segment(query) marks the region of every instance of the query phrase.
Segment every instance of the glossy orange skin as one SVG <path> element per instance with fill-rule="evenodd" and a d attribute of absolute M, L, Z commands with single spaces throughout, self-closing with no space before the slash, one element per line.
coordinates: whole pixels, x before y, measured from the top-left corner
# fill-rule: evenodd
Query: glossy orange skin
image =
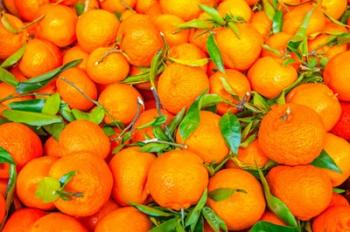
<path fill-rule="evenodd" d="M 28 208 L 23 208 L 25 209 L 20 209 L 15 211 L 8 219 L 5 225 L 4 224 L 3 232 L 27 232 L 28 230 L 37 220 L 46 215 L 46 212 L 43 211 L 38 209 Z"/>
<path fill-rule="evenodd" d="M 331 132 L 338 136 L 339 136 L 347 140 L 348 142 L 350 139 L 350 104 L 348 103 L 342 102 L 341 104 L 342 112 L 339 120 L 335 126 L 333 127 Z"/>
<path fill-rule="evenodd" d="M 348 206 L 333 206 L 335 207 L 331 207 L 315 218 L 315 219 L 312 224 L 312 228 L 314 232 L 330 231 L 331 232 L 346 231 L 350 229 L 349 223 L 350 221 L 350 207 Z"/>
<path fill-rule="evenodd" d="M 78 220 L 73 217 L 60 213 L 51 213 L 45 216 L 44 216 L 39 219 L 29 228 L 29 232 L 49 232 L 47 231 L 56 232 L 60 232 L 64 231 L 71 232 L 87 232 L 87 229 L 86 229 L 80 224 Z"/>
<path fill-rule="evenodd" d="M 169 50 L 169 54 L 168 55 L 170 59 L 173 58 L 177 59 L 181 61 L 184 61 L 190 64 L 191 64 L 191 60 L 194 63 L 199 60 L 208 59 L 207 54 L 195 45 L 190 43 L 183 43 L 171 47 Z M 197 67 L 201 67 L 205 70 L 207 70 L 207 64 L 205 64 L 201 66 L 195 66 Z"/>
<path fill-rule="evenodd" d="M 53 137 L 51 137 L 47 139 L 44 145 L 44 153 L 48 156 L 60 157 L 60 151 L 61 149 L 59 145 L 57 140 Z"/>
<path fill-rule="evenodd" d="M 286 226 L 286 224 L 272 212 L 270 211 L 265 211 L 265 212 L 261 218 L 260 221 L 264 221 L 274 224 L 284 226 Z"/>
<path fill-rule="evenodd" d="M 63 56 L 63 64 L 65 64 L 71 61 L 75 60 L 82 59 L 81 63 L 77 66 L 79 68 L 85 70 L 88 57 L 89 54 L 83 50 L 79 45 L 75 46 L 66 50 Z"/>
<path fill-rule="evenodd" d="M 32 21 L 38 17 L 40 16 L 39 13 L 39 11 L 40 7 L 44 5 L 49 3 L 49 0 L 14 0 L 16 8 L 17 8 L 19 15 L 24 21 Z"/>
<path fill-rule="evenodd" d="M 224 17 L 227 15 L 233 15 L 236 17 L 240 17 L 246 21 L 249 22 L 252 16 L 252 11 L 248 4 L 245 0 L 225 0 L 218 5 L 217 9 L 221 16 Z"/>
<path fill-rule="evenodd" d="M 0 221 L 2 221 L 5 216 L 6 212 L 6 204 L 4 196 L 0 194 Z"/>

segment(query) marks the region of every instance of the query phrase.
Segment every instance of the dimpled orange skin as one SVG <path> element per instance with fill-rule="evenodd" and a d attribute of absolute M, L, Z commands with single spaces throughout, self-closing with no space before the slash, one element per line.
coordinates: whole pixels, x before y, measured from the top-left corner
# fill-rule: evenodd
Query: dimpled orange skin
<path fill-rule="evenodd" d="M 87 232 L 87 231 L 78 221 L 78 220 L 73 217 L 60 213 L 51 213 L 45 216 L 44 216 L 39 219 L 29 228 L 29 232 L 49 232 L 47 231 L 54 232 Z"/>
<path fill-rule="evenodd" d="M 95 84 L 88 76 L 84 71 L 78 68 L 72 68 L 67 70 L 60 74 L 56 82 L 57 91 L 65 102 L 72 108 L 83 110 L 87 110 L 94 106 L 93 102 L 92 102 L 79 92 L 77 90 L 75 87 L 79 88 L 83 93 L 91 98 L 91 99 L 96 100 L 97 98 L 97 89 Z M 74 83 L 73 87 L 70 83 Z M 65 80 L 69 81 L 68 84 Z"/>
<path fill-rule="evenodd" d="M 100 94 L 98 101 L 105 107 L 112 116 L 112 117 L 107 113 L 104 119 L 106 123 L 110 123 L 116 120 L 126 124 L 130 123 L 136 114 L 138 107 L 137 99 L 141 97 L 140 93 L 133 87 L 129 85 L 115 83 L 117 84 L 111 84 L 106 87 Z"/>
<path fill-rule="evenodd" d="M 325 231 L 330 232 L 334 232 L 349 231 L 350 229 L 350 206 L 335 206 L 328 209 L 321 214 L 315 218 L 312 224 L 312 228 L 313 232 L 323 232 Z"/>
<path fill-rule="evenodd" d="M 208 173 L 203 164 L 203 162 L 196 154 L 186 150 L 173 150 L 163 154 L 153 162 L 149 171 L 146 187 L 151 195 L 155 202 L 161 206 L 175 210 L 185 209 L 197 203 L 208 184 Z"/>
<path fill-rule="evenodd" d="M 306 4 L 302 4 L 292 9 L 288 12 L 284 14 L 283 21 L 283 32 L 285 32 L 289 34 L 295 34 L 299 28 L 303 21 L 307 13 L 311 11 L 313 7 L 314 6 L 310 3 L 311 4 L 307 3 Z M 311 17 L 310 23 L 308 24 L 307 31 L 307 35 L 308 35 L 322 31 L 325 25 L 326 21 L 326 17 L 323 13 L 320 7 L 316 7 Z"/>
<path fill-rule="evenodd" d="M 237 37 L 231 29 L 227 28 L 219 29 L 215 36 L 218 47 L 221 52 L 224 64 L 228 68 L 240 70 L 247 70 L 255 61 L 259 56 L 262 48 L 261 47 L 263 40 L 262 35 L 252 26 L 248 24 L 239 24 L 238 27 L 240 38 Z"/>
<path fill-rule="evenodd" d="M 45 156 L 34 159 L 27 163 L 24 167 L 19 173 L 17 178 L 16 191 L 18 197 L 21 201 L 26 207 L 31 207 L 40 209 L 45 210 L 51 210 L 55 208 L 53 203 L 45 203 L 39 198 L 36 195 L 38 184 L 44 177 L 48 176 L 51 167 L 57 159 L 56 157 L 51 157 Z"/>
<path fill-rule="evenodd" d="M 134 8 L 136 4 L 136 0 L 101 0 L 100 3 L 101 8 L 108 11 L 112 12 L 116 12 L 120 13 L 124 11 L 128 8 Z"/>
<path fill-rule="evenodd" d="M 45 17 L 37 24 L 36 29 L 36 35 L 40 38 L 45 39 L 53 43 L 59 47 L 65 47 L 73 43 L 76 39 L 75 32 L 76 23 L 78 18 L 75 11 L 71 8 L 61 5 L 53 5 L 49 4 L 41 7 L 38 14 Z"/>
<path fill-rule="evenodd" d="M 248 77 L 252 85 L 252 89 L 265 97 L 271 99 L 277 97 L 282 91 L 293 83 L 297 80 L 298 76 L 297 70 L 291 65 L 283 65 L 283 60 L 267 56 L 259 59 L 256 62 L 248 71 Z"/>
<path fill-rule="evenodd" d="M 148 171 L 151 165 L 156 158 L 152 153 L 141 152 L 139 148 L 126 148 L 115 154 L 110 162 L 109 166 L 112 172 L 114 180 L 114 185 L 112 194 L 117 203 L 123 206 L 129 205 L 130 201 L 139 204 L 144 204 L 148 196 L 148 193 L 145 188 L 145 184 L 147 180 Z"/>
<path fill-rule="evenodd" d="M 322 169 L 330 178 L 332 182 L 333 186 L 338 186 L 342 184 L 350 175 L 350 144 L 344 139 L 333 134 L 329 133 L 326 136 L 325 142 L 324 149 L 329 155 L 341 170 L 341 173 L 335 172 L 330 170 Z"/>
<path fill-rule="evenodd" d="M 49 176 L 58 179 L 64 175 L 72 171 L 76 172 L 75 176 L 72 179 L 65 187 L 65 191 L 76 193 L 78 192 L 82 193 L 82 197 L 74 197 L 68 200 L 59 199 L 53 203 L 61 212 L 72 216 L 81 217 L 90 216 L 98 212 L 101 207 L 107 202 L 111 194 L 113 183 L 113 179 L 112 174 L 104 160 L 92 153 L 80 152 L 81 153 L 76 153 L 63 157 L 54 163 L 49 172 Z"/>
<path fill-rule="evenodd" d="M 135 142 L 140 141 L 147 139 L 147 137 L 152 138 L 154 138 L 153 129 L 151 126 L 144 128 L 141 129 L 137 128 L 151 122 L 156 119 L 159 115 L 157 111 L 157 109 L 153 108 L 148 110 L 147 110 L 142 113 L 136 122 L 135 125 L 136 130 L 134 132 L 132 136 L 132 140 Z M 160 112 L 165 116 L 167 117 L 166 122 L 167 123 L 169 123 L 173 117 L 167 111 L 163 110 Z"/>
<path fill-rule="evenodd" d="M 120 53 L 115 52 L 110 54 L 106 56 L 106 54 L 113 48 L 104 47 L 100 47 L 91 52 L 87 60 L 87 72 L 90 78 L 95 82 L 99 84 L 109 84 L 121 81 L 126 78 L 129 72 L 129 65 L 125 57 Z"/>
<path fill-rule="evenodd" d="M 156 26 L 159 31 L 163 32 L 166 40 L 170 46 L 177 45 L 182 43 L 186 43 L 188 40 L 189 35 L 189 31 L 187 30 L 180 30 L 179 32 L 178 27 L 179 25 L 184 23 L 185 21 L 183 20 L 179 17 L 174 15 L 168 14 L 164 14 L 157 16 L 154 21 L 154 22 Z"/>
<path fill-rule="evenodd" d="M 111 44 L 115 41 L 117 33 L 119 26 L 119 22 L 116 16 L 109 12 L 104 10 L 97 9 L 95 10 L 90 10 L 81 15 L 78 20 L 76 27 L 76 34 L 78 43 L 85 51 L 90 52 L 99 47 L 103 46 L 107 46 Z"/>
<path fill-rule="evenodd" d="M 19 69 L 25 76 L 30 77 L 34 77 L 45 73 L 61 65 L 62 61 L 62 55 L 60 50 L 55 45 L 50 42 L 45 40 L 33 39 L 28 42 L 26 46 L 24 54 L 22 58 L 19 63 Z"/>
<path fill-rule="evenodd" d="M 16 8 L 17 8 L 18 12 L 20 17 L 26 21 L 31 21 L 35 19 L 39 16 L 38 14 L 40 7 L 44 5 L 49 3 L 49 0 L 14 0 Z"/>
<path fill-rule="evenodd" d="M 259 146 L 258 141 L 259 140 L 254 140 L 253 142 L 249 144 L 246 148 L 239 148 L 237 156 L 238 160 L 241 161 L 243 165 L 245 165 L 249 167 L 256 167 L 263 168 L 267 163 L 269 159 L 268 158 L 263 152 Z"/>
<path fill-rule="evenodd" d="M 338 206 L 349 206 L 349 202 L 348 201 L 344 196 L 337 193 L 333 192 L 332 198 L 330 203 L 327 209 L 331 208 L 329 207 Z"/>
<path fill-rule="evenodd" d="M 247 192 L 238 192 L 234 193 L 227 199 L 220 201 L 215 201 L 208 197 L 208 206 L 212 208 L 225 222 L 229 230 L 242 230 L 247 229 L 257 222 L 261 217 L 265 210 L 265 200 L 261 185 L 253 175 L 243 170 L 230 168 L 231 169 L 224 169 L 218 172 L 212 177 L 210 179 L 208 187 L 208 193 L 217 189 L 224 188 L 240 189 Z"/>
<path fill-rule="evenodd" d="M 205 72 L 202 68 L 196 67 L 191 67 L 175 63 L 174 63 L 167 66 L 164 71 L 161 75 L 158 82 L 158 93 L 162 104 L 165 109 L 171 113 L 175 114 L 185 107 L 189 107 L 197 97 L 209 88 L 209 81 L 207 76 Z"/>
<path fill-rule="evenodd" d="M 152 224 L 148 217 L 140 212 L 136 209 L 132 207 L 123 207 L 111 212 L 98 222 L 95 232 L 123 232 L 127 231 L 140 232 L 146 232 L 150 230 L 152 226 Z"/>
<path fill-rule="evenodd" d="M 246 21 L 247 22 L 249 22 L 252 16 L 252 11 L 248 4 L 245 0 L 225 0 L 218 5 L 217 9 L 221 16 L 224 17 L 227 15 L 233 15 L 236 17 L 240 17 Z"/>
<path fill-rule="evenodd" d="M 9 152 L 14 160 L 16 164 L 17 170 L 21 169 L 26 163 L 33 159 L 42 155 L 43 151 L 41 141 L 37 134 L 33 133 L 35 132 L 27 126 L 19 123 L 12 122 L 8 122 L 10 123 L 5 123 L 0 125 L 0 146 Z"/>
<path fill-rule="evenodd" d="M 319 114 L 322 120 L 327 131 L 331 130 L 335 125 L 339 119 L 341 114 L 341 107 L 336 95 L 326 85 L 318 83 L 309 83 L 300 85 L 295 88 L 288 94 L 286 99 L 288 103 L 293 103 L 303 105 L 308 107 L 312 109 Z"/>
<path fill-rule="evenodd" d="M 26 208 L 22 209 L 20 209 L 15 211 L 8 219 L 2 231 L 3 232 L 27 232 L 30 227 L 40 218 L 46 215 L 46 213 L 45 212 L 38 209 Z"/>
<path fill-rule="evenodd" d="M 188 150 L 193 152 L 197 154 L 204 162 L 209 163 L 220 163 L 226 156 L 229 152 L 229 149 L 221 133 L 219 124 L 220 116 L 216 114 L 209 111 L 200 111 L 200 123 L 197 129 L 185 140 L 182 137 L 179 130 L 176 135 L 176 142 L 185 144 L 188 146 Z"/>
<path fill-rule="evenodd" d="M 254 13 L 251 19 L 251 23 L 252 25 L 263 37 L 265 39 L 267 38 L 271 30 L 272 26 L 272 22 L 268 17 L 264 11 L 259 11 L 255 13 Z"/>
<path fill-rule="evenodd" d="M 44 145 L 44 153 L 48 156 L 60 157 L 60 148 L 58 142 L 54 137 L 51 137 L 47 139 Z"/>
<path fill-rule="evenodd" d="M 108 137 L 100 127 L 96 124 L 92 122 L 86 120 L 80 119 L 71 122 L 64 128 L 60 134 L 58 141 L 61 149 L 60 156 L 68 156 L 74 153 L 79 152 L 89 152 L 100 158 L 104 159 L 109 155 L 110 149 L 110 142 Z"/>
<path fill-rule="evenodd" d="M 334 19 L 338 19 L 342 16 L 345 11 L 347 7 L 347 0 L 322 0 L 321 3 L 321 8 L 324 10 L 325 14 L 326 14 L 334 18 Z"/>
<path fill-rule="evenodd" d="M 201 11 L 199 7 L 199 4 L 203 1 L 199 0 L 188 1 L 186 0 L 160 0 L 159 3 L 160 1 L 161 10 L 165 13 L 176 15 L 186 21 L 190 20 L 197 17 L 200 13 Z"/>
<path fill-rule="evenodd" d="M 324 210 L 326 209 L 331 201 L 332 195 L 332 185 L 329 177 L 316 167 L 309 165 L 305 165 L 303 166 L 296 166 L 292 167 L 286 166 L 278 166 L 271 169 L 266 177 L 272 193 L 286 204 L 291 211 L 298 219 L 306 221 L 320 214 Z"/>
<path fill-rule="evenodd" d="M 350 64 L 350 51 L 346 51 L 346 52 L 341 53 L 332 58 L 327 64 L 323 73 L 324 81 L 337 95 L 338 99 L 344 101 L 350 101 L 350 85 L 348 84 L 350 80 L 350 69 L 348 68 Z"/>
<path fill-rule="evenodd" d="M 81 62 L 77 67 L 84 70 L 86 69 L 86 64 L 88 57 L 89 54 L 83 50 L 80 46 L 77 45 L 73 47 L 66 50 L 63 56 L 63 64 L 65 64 L 71 61 L 81 59 L 83 60 Z"/>
<path fill-rule="evenodd" d="M 210 93 L 217 94 L 229 101 L 235 104 L 239 103 L 231 94 L 226 91 L 223 85 L 222 78 L 224 78 L 231 88 L 235 94 L 241 99 L 248 94 L 251 90 L 250 84 L 246 76 L 242 73 L 238 71 L 231 69 L 226 69 L 224 74 L 218 71 L 213 74 L 209 79 L 210 85 Z M 219 103 L 217 106 L 217 112 L 222 115 L 229 111 L 235 113 L 239 111 L 236 107 L 228 105 L 227 103 Z"/>
<path fill-rule="evenodd" d="M 15 34 L 9 31 L 4 27 L 2 23 L 0 23 L 0 59 L 5 59 L 18 50 L 26 41 L 28 36 L 27 31 L 23 31 L 17 34 Z M 11 24 L 15 29 L 19 29 L 24 26 L 24 25 L 20 19 L 10 14 L 5 13 L 4 15 Z"/>
<path fill-rule="evenodd" d="M 272 107 L 271 111 L 266 114 L 262 120 L 258 134 L 258 141 L 261 149 L 270 159 L 275 161 L 278 163 L 288 165 L 298 165 L 307 164 L 313 161 L 320 153 L 324 146 L 324 144 L 326 133 L 321 119 L 316 112 L 309 108 L 298 104 L 289 103 L 285 105 L 276 105 Z"/>
<path fill-rule="evenodd" d="M 125 53 L 128 58 L 129 62 L 133 65 L 140 66 L 149 66 L 153 57 L 156 53 L 163 45 L 163 43 L 159 32 L 148 16 L 139 14 L 135 14 L 122 21 L 118 36 L 121 40 L 120 44 L 121 50 Z"/>
<path fill-rule="evenodd" d="M 190 43 L 183 43 L 178 45 L 172 46 L 169 50 L 169 55 L 168 53 L 169 58 L 172 58 L 177 59 L 181 61 L 184 61 L 190 64 L 193 62 L 194 63 L 199 60 L 207 59 L 207 54 L 195 45 Z M 206 64 L 197 67 L 202 67 L 206 72 L 207 68 L 207 64 Z"/>
<path fill-rule="evenodd" d="M 270 211 L 265 211 L 265 212 L 261 218 L 260 221 L 264 221 L 277 225 L 286 226 L 286 224 L 272 212 Z"/>

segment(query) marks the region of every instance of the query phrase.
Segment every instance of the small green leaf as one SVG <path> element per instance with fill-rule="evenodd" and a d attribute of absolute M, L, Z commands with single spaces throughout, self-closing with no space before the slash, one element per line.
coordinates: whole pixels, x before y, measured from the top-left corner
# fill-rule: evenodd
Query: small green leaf
<path fill-rule="evenodd" d="M 198 128 L 200 121 L 200 97 L 198 97 L 196 101 L 191 105 L 187 113 L 179 125 L 179 133 L 183 140 L 186 140 L 192 133 L 194 131 Z"/>
<path fill-rule="evenodd" d="M 223 73 L 225 73 L 224 65 L 220 51 L 216 43 L 214 33 L 210 33 L 210 34 L 208 37 L 207 43 L 206 44 L 208 51 L 210 57 L 219 71 Z"/>
<path fill-rule="evenodd" d="M 199 7 L 211 17 L 214 22 L 222 26 L 225 25 L 225 21 L 221 16 L 218 11 L 214 8 L 203 4 L 200 4 Z"/>
<path fill-rule="evenodd" d="M 56 201 L 59 197 L 60 196 L 56 193 L 61 189 L 60 181 L 52 177 L 44 177 L 38 184 L 36 192 L 36 196 L 41 199 L 44 203 L 48 203 Z"/>
<path fill-rule="evenodd" d="M 242 189 L 224 188 L 219 188 L 212 191 L 208 193 L 209 198 L 215 201 L 220 201 L 225 200 L 232 196 L 234 194 L 238 192 L 242 193 L 246 193 L 246 191 Z"/>
<path fill-rule="evenodd" d="M 43 126 L 52 124 L 56 123 L 60 123 L 63 122 L 62 118 L 58 116 L 55 116 L 41 113 L 12 110 L 4 110 L 3 112 L 3 116 L 7 119 L 14 122 L 23 123 L 32 126 Z"/>
<path fill-rule="evenodd" d="M 333 188 L 333 192 L 335 193 L 342 194 L 346 192 L 346 190 L 338 188 Z"/>
<path fill-rule="evenodd" d="M 221 132 L 226 142 L 229 146 L 231 151 L 235 154 L 237 154 L 241 141 L 241 127 L 238 119 L 237 116 L 229 112 L 227 113 L 221 117 L 219 124 L 220 126 Z"/>
<path fill-rule="evenodd" d="M 140 148 L 141 151 L 144 152 L 155 153 L 159 153 L 169 149 L 171 146 L 169 144 L 165 144 L 159 143 L 153 142 L 155 143 L 148 143 Z"/>
<path fill-rule="evenodd" d="M 217 105 L 217 104 L 225 101 L 220 95 L 214 94 L 205 94 L 200 97 L 200 109 L 201 109 Z"/>
<path fill-rule="evenodd" d="M 8 105 L 12 110 L 18 110 L 23 111 L 36 112 L 40 113 L 45 103 L 45 100 L 43 99 L 33 99 L 29 100 L 12 102 Z"/>
<path fill-rule="evenodd" d="M 178 220 L 177 218 L 173 218 L 171 219 L 170 219 L 155 227 L 150 230 L 149 232 L 177 232 L 173 229 L 175 229 L 178 222 Z"/>
<path fill-rule="evenodd" d="M 338 173 L 342 173 L 341 169 L 340 169 L 332 158 L 327 152 L 328 151 L 322 150 L 319 156 L 311 163 L 313 166 L 334 171 Z"/>
<path fill-rule="evenodd" d="M 180 29 L 189 29 L 193 28 L 200 29 L 207 29 L 211 27 L 212 27 L 212 25 L 209 21 L 198 19 L 193 19 L 193 20 L 183 23 L 177 26 Z"/>
<path fill-rule="evenodd" d="M 198 223 L 198 219 L 199 220 L 201 216 L 201 212 L 207 201 L 207 188 L 203 193 L 200 199 L 196 205 L 190 212 L 186 218 L 185 223 L 185 227 L 190 226 L 192 232 L 195 228 Z"/>
<path fill-rule="evenodd" d="M 253 105 L 254 105 L 265 111 L 269 109 L 270 107 L 270 106 L 265 98 L 258 93 L 257 92 L 253 92 Z"/>
<path fill-rule="evenodd" d="M 285 93 L 285 91 L 282 91 L 280 95 L 276 98 L 276 102 L 277 104 L 282 105 L 286 104 Z"/>
<path fill-rule="evenodd" d="M 274 34 L 275 34 L 282 31 L 283 23 L 283 12 L 281 10 L 277 10 L 279 11 L 276 11 L 273 17 L 272 24 L 272 30 Z"/>
<path fill-rule="evenodd" d="M 81 59 L 77 59 L 79 60 L 74 60 L 63 65 L 62 66 L 48 72 L 39 76 L 32 78 L 22 82 L 19 82 L 15 90 L 19 93 L 24 93 L 34 91 L 39 89 L 43 87 L 56 77 L 58 75 L 66 70 L 67 70 L 76 66 L 83 60 Z"/>
<path fill-rule="evenodd" d="M 206 206 L 202 209 L 202 213 L 207 222 L 214 231 L 215 232 L 220 232 L 221 230 L 221 229 L 225 232 L 229 231 L 224 221 L 210 208 Z"/>
<path fill-rule="evenodd" d="M 97 106 L 90 111 L 92 112 L 87 113 L 76 109 L 72 109 L 71 111 L 75 118 L 76 119 L 83 119 L 88 120 L 97 124 L 100 124 L 103 120 L 105 115 L 105 111 L 104 110 L 101 106 Z"/>
<path fill-rule="evenodd" d="M 7 68 L 12 66 L 18 62 L 22 57 L 24 54 L 26 46 L 26 44 L 24 45 L 14 53 L 10 56 L 4 61 L 2 62 L 1 67 L 3 68 Z"/>
<path fill-rule="evenodd" d="M 44 127 L 45 131 L 46 131 L 56 139 L 58 139 L 62 131 L 65 127 L 65 125 L 62 121 L 62 123 L 58 123 L 52 124 L 45 126 Z"/>
<path fill-rule="evenodd" d="M 56 115 L 58 112 L 60 108 L 60 104 L 61 100 L 60 95 L 57 93 L 50 96 L 46 99 L 46 102 L 42 110 L 42 114 L 43 113 L 51 115 Z"/>
<path fill-rule="evenodd" d="M 61 189 L 63 189 L 72 179 L 76 174 L 76 171 L 71 171 L 67 173 L 60 178 L 59 181 Z"/>
<path fill-rule="evenodd" d="M 209 59 L 207 58 L 194 60 L 190 60 L 180 59 L 169 57 L 169 60 L 175 63 L 176 63 L 192 67 L 201 67 L 205 65 L 209 62 Z"/>
<path fill-rule="evenodd" d="M 149 80 L 151 84 L 151 86 L 155 88 L 155 80 L 157 76 L 158 72 L 159 65 L 161 64 L 164 56 L 164 51 L 165 50 L 161 49 L 157 51 L 157 52 L 153 57 L 151 63 L 149 75 Z"/>
<path fill-rule="evenodd" d="M 12 86 L 16 87 L 18 83 L 18 81 L 17 81 L 15 76 L 11 73 L 5 69 L 1 67 L 0 68 L 0 81 L 4 82 Z"/>
<path fill-rule="evenodd" d="M 72 112 L 72 111 L 67 103 L 63 102 L 61 102 L 60 110 L 59 111 L 63 118 L 68 121 L 70 122 L 75 120 L 75 118 Z"/>
<path fill-rule="evenodd" d="M 170 217 L 174 215 L 172 214 L 156 208 L 145 205 L 138 204 L 134 202 L 129 202 L 130 205 L 134 207 L 141 212 L 147 215 L 154 217 Z"/>
<path fill-rule="evenodd" d="M 262 0 L 263 5 L 265 14 L 266 14 L 268 18 L 269 18 L 272 22 L 275 14 L 275 10 L 273 6 L 272 5 L 269 0 Z"/>
<path fill-rule="evenodd" d="M 84 3 L 79 3 L 75 4 L 75 9 L 77 13 L 77 15 L 80 15 L 84 13 L 84 9 L 85 7 Z"/>
<path fill-rule="evenodd" d="M 269 222 L 265 221 L 259 221 L 248 231 L 251 232 L 298 232 L 298 230 L 297 229 L 293 227 L 289 227 L 273 224 Z"/>
<path fill-rule="evenodd" d="M 109 137 L 110 136 L 112 136 L 116 134 L 116 132 L 113 128 L 109 126 L 105 126 L 104 128 L 103 126 L 103 130 L 105 134 Z"/>
<path fill-rule="evenodd" d="M 167 120 L 167 116 L 166 115 L 163 115 L 159 116 L 155 118 L 151 121 L 147 123 L 141 125 L 136 128 L 138 129 L 143 129 L 149 127 L 155 127 L 163 125 L 166 121 Z"/>

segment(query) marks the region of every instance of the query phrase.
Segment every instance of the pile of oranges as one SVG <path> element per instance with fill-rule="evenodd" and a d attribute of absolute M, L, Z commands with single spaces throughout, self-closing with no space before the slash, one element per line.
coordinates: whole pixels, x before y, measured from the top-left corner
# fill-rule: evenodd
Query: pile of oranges
<path fill-rule="evenodd" d="M 350 206 L 347 198 L 350 194 L 350 53 L 350 1 L 346 0 L 3 0 L 0 19 L 0 231 L 5 232 L 212 232 L 238 231 L 261 232 L 350 232 Z"/>

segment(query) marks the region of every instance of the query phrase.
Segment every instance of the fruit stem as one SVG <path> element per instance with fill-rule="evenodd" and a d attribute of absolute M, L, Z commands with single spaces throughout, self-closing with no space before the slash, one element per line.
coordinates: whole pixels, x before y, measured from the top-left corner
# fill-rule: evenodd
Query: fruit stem
<path fill-rule="evenodd" d="M 291 114 L 291 108 L 288 106 L 285 112 L 280 118 L 282 121 L 287 121 L 289 117 Z"/>

